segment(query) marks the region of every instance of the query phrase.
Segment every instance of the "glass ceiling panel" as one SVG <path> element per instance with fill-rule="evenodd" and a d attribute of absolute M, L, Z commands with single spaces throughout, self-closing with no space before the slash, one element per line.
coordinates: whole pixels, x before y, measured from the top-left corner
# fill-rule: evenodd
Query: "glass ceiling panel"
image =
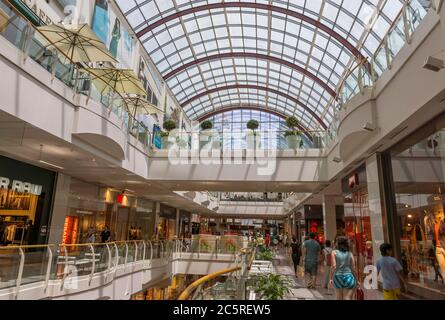
<path fill-rule="evenodd" d="M 146 48 L 155 64 L 164 76 L 169 75 L 167 83 L 189 116 L 193 119 L 218 108 L 230 105 L 257 104 L 291 115 L 297 115 L 305 126 L 312 128 L 320 128 L 320 121 L 295 101 L 299 102 L 317 114 L 327 126 L 332 121 L 334 104 L 331 92 L 336 90 L 349 70 L 357 65 L 359 55 L 366 58 L 373 55 L 401 10 L 405 0 L 248 0 L 213 1 L 207 0 L 116 0 L 118 4 Z M 235 53 L 247 53 L 258 57 L 240 58 L 227 56 Z M 251 90 L 254 86 L 265 87 L 278 91 L 280 95 L 264 90 Z M 215 91 L 218 88 L 233 87 L 237 85 L 245 88 Z M 288 63 L 302 70 L 289 67 Z M 192 63 L 201 58 L 201 63 Z M 262 58 L 272 57 L 274 61 Z"/>

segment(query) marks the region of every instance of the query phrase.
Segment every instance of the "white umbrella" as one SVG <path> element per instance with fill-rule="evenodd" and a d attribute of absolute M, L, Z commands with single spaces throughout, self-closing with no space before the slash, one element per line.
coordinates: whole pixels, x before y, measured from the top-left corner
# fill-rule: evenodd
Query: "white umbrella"
<path fill-rule="evenodd" d="M 41 34 L 50 44 L 52 46 L 56 48 L 74 62 L 78 63 L 83 62 L 109 62 L 116 63 L 118 62 L 110 53 L 103 42 L 99 39 L 91 28 L 87 24 L 77 25 L 71 25 L 51 24 L 53 25 L 43 26 L 37 28 Z"/>

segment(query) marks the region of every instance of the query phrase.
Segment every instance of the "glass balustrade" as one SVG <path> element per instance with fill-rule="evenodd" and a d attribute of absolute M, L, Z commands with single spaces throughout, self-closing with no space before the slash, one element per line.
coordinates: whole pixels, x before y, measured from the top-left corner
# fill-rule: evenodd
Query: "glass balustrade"
<path fill-rule="evenodd" d="M 91 74 L 86 71 L 81 64 L 71 62 L 65 55 L 53 48 L 43 35 L 17 12 L 4 0 L 0 0 L 0 7 L 10 18 L 0 34 L 12 44 L 22 51 L 23 59 L 27 57 L 33 60 L 46 70 L 76 93 L 84 95 L 96 102 L 101 104 L 117 116 L 124 124 L 129 133 L 144 145 L 148 149 L 151 145 L 151 132 L 141 123 L 135 119 L 129 114 L 127 106 L 123 100 L 123 96 L 115 92 L 110 87 L 103 91 L 99 91 L 95 85 L 91 83 Z"/>
<path fill-rule="evenodd" d="M 267 150 L 298 150 L 321 149 L 325 149 L 325 131 L 316 131 L 304 133 L 300 135 L 290 135 L 284 131 L 259 131 L 254 134 L 250 134 L 243 131 L 230 131 L 220 132 L 216 131 L 202 132 L 198 131 L 188 132 L 173 131 L 167 136 L 162 137 L 162 143 L 161 150 L 168 150 L 174 148 L 180 150 L 252 150 L 256 149 Z"/>

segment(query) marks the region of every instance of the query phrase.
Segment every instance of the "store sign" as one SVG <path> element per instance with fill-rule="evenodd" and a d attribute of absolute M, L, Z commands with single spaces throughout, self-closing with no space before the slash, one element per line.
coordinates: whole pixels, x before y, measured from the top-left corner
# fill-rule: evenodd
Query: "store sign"
<path fill-rule="evenodd" d="M 0 189 L 10 189 L 13 191 L 21 193 L 26 193 L 38 196 L 40 196 L 42 192 L 42 186 L 40 185 L 33 184 L 28 182 L 24 182 L 17 180 L 13 180 L 11 185 L 10 180 L 11 179 L 4 177 L 0 177 Z"/>
<path fill-rule="evenodd" d="M 57 22 L 63 18 L 58 15 L 45 0 L 21 0 L 47 25 L 54 23 L 52 22 Z"/>

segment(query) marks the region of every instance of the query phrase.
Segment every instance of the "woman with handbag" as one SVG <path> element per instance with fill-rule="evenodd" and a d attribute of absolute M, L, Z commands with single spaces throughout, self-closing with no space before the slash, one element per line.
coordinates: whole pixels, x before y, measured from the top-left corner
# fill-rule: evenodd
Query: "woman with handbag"
<path fill-rule="evenodd" d="M 337 240 L 337 248 L 332 253 L 332 258 L 331 279 L 330 283 L 334 286 L 337 300 L 353 300 L 355 290 L 358 284 L 356 275 L 355 274 L 355 259 L 349 248 L 349 240 L 345 237 L 339 237 Z"/>
<path fill-rule="evenodd" d="M 298 266 L 300 265 L 301 255 L 301 244 L 298 242 L 296 237 L 293 237 L 291 245 L 292 255 L 292 259 L 294 266 L 295 274 L 298 279 Z"/>

